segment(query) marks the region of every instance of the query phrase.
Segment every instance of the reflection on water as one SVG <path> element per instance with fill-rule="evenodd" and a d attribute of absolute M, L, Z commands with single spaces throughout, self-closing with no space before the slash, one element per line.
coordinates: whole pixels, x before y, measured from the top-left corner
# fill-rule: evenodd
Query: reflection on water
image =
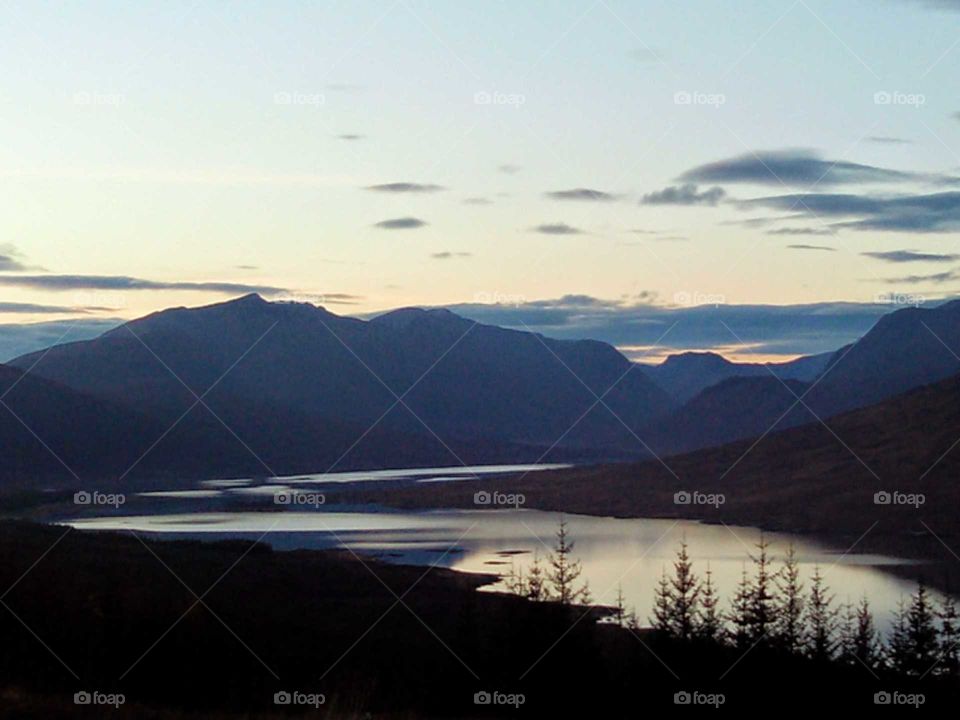
<path fill-rule="evenodd" d="M 345 547 L 392 562 L 448 567 L 464 571 L 508 574 L 513 567 L 527 569 L 535 554 L 545 559 L 553 543 L 559 515 L 531 510 L 495 510 L 411 512 L 340 512 L 331 506 L 320 512 L 200 512 L 76 519 L 67 523 L 79 529 L 127 529 L 174 538 L 258 538 L 278 549 Z M 681 540 L 686 540 L 697 571 L 702 575 L 709 565 L 724 598 L 732 596 L 743 568 L 761 535 L 756 529 L 699 524 L 694 522 L 646 519 L 620 519 L 567 515 L 568 529 L 596 602 L 614 604 L 619 583 L 628 602 L 644 621 L 652 608 L 654 587 L 663 569 L 671 570 L 674 554 Z M 916 585 L 881 571 L 882 566 L 905 562 L 890 557 L 845 553 L 846 548 L 833 549 L 800 537 L 767 532 L 771 555 L 781 558 L 792 541 L 806 580 L 818 564 L 837 603 L 856 602 L 865 594 L 869 596 L 879 628 L 886 629 L 899 598 L 912 592 Z"/>

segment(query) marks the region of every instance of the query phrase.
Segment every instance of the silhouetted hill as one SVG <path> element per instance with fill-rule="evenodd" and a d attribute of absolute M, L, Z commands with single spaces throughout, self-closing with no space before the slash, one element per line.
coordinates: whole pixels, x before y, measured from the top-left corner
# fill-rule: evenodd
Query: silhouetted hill
<path fill-rule="evenodd" d="M 906 308 L 881 318 L 865 336 L 844 351 L 837 353 L 823 379 L 811 393 L 809 401 L 820 414 L 827 415 L 870 404 L 920 386 L 939 381 L 960 372 L 960 299 L 934 308 Z"/>
<path fill-rule="evenodd" d="M 534 461 L 556 442 L 551 459 L 626 459 L 643 451 L 631 432 L 673 407 L 666 394 L 610 345 L 592 341 L 558 341 L 467 321 L 448 311 L 404 309 L 367 321 L 341 317 L 309 304 L 267 302 L 253 295 L 197 309 L 176 308 L 146 316 L 85 342 L 71 343 L 16 359 L 13 364 L 82 393 L 130 409 L 166 427 L 174 423 L 206 438 L 213 432 L 264 461 L 257 473 L 324 471 L 341 456 L 339 469 L 465 462 Z"/>
<path fill-rule="evenodd" d="M 703 391 L 727 379 L 738 377 L 769 377 L 774 376 L 789 380 L 812 381 L 825 368 L 834 353 L 828 353 L 803 357 L 784 363 L 734 363 L 714 352 L 685 352 L 669 356 L 661 365 L 644 366 L 645 372 L 662 388 L 678 402 L 685 403 Z"/>

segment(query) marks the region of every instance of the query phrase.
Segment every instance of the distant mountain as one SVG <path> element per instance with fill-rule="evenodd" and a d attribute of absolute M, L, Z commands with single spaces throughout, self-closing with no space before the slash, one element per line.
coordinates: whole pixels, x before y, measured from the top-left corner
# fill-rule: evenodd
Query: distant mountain
<path fill-rule="evenodd" d="M 667 395 L 613 347 L 596 341 L 555 341 L 531 334 L 478 324 L 444 310 L 401 309 L 368 321 L 340 317 L 314 305 L 266 302 L 256 295 L 196 309 L 176 308 L 143 317 L 88 341 L 67 344 L 16 359 L 10 364 L 94 398 L 131 410 L 166 428 L 193 407 L 183 425 L 207 444 L 216 431 L 220 442 L 238 445 L 276 471 L 323 471 L 342 454 L 338 469 L 427 463 L 458 464 L 457 455 L 467 462 L 533 461 L 556 445 L 550 459 L 627 459 L 643 453 L 632 432 L 675 407 Z M 197 404 L 198 395 L 214 414 Z"/>
<path fill-rule="evenodd" d="M 851 346 L 837 353 L 828 370 L 812 392 L 808 401 L 821 415 L 828 415 L 877 402 L 920 386 L 936 382 L 960 372 L 960 299 L 932 308 L 906 308 L 881 318 L 865 336 Z"/>
<path fill-rule="evenodd" d="M 685 403 L 704 390 L 725 380 L 737 377 L 776 377 L 807 382 L 813 380 L 827 365 L 834 353 L 828 353 L 803 357 L 784 363 L 734 363 L 714 352 L 686 352 L 672 355 L 659 365 L 644 366 L 644 370 L 655 382 L 678 402 Z"/>
<path fill-rule="evenodd" d="M 654 424 L 649 437 L 650 444 L 659 454 L 672 454 L 725 444 L 737 440 L 759 436 L 816 420 L 815 416 L 797 401 L 809 386 L 797 380 L 785 380 L 772 376 L 768 370 L 762 370 L 765 376 L 751 377 L 733 377 L 707 388 L 671 415 Z"/>

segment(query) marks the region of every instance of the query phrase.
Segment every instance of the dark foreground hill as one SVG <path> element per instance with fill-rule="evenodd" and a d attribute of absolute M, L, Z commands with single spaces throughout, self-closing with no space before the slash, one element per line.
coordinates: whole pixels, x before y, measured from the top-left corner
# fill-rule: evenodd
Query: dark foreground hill
<path fill-rule="evenodd" d="M 748 652 L 718 645 L 681 643 L 649 632 L 597 624 L 580 609 L 475 591 L 485 579 L 444 570 L 392 566 L 335 553 L 279 552 L 247 542 L 153 542 L 126 535 L 65 533 L 64 528 L 0 522 L 0 583 L 5 589 L 0 625 L 0 718 L 237 718 L 323 717 L 336 718 L 633 717 L 639 707 L 660 715 L 676 713 L 676 693 L 723 694 L 723 708 L 742 711 L 771 708 L 790 696 L 792 708 L 832 706 L 872 712 L 877 691 L 908 691 L 913 683 L 833 662 L 824 665 L 758 648 Z M 956 687 L 948 680 L 929 678 L 922 685 L 927 707 L 956 703 Z M 121 707 L 75 705 L 75 693 L 124 696 Z M 277 693 L 303 699 L 324 697 L 319 707 L 275 704 Z M 477 704 L 485 695 L 514 698 L 514 704 Z M 797 694 L 797 687 L 816 687 L 816 692 Z"/>

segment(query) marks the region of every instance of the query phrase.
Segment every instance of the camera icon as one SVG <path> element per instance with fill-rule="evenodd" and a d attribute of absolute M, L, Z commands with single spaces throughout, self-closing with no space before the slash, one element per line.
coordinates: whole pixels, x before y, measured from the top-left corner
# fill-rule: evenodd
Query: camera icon
<path fill-rule="evenodd" d="M 292 500 L 292 494 L 287 491 L 277 491 L 274 495 L 274 503 L 280 505 L 287 505 L 291 504 Z"/>
<path fill-rule="evenodd" d="M 691 504 L 692 498 L 691 493 L 684 491 L 680 491 L 674 494 L 674 503 L 678 505 L 687 505 Z"/>
<path fill-rule="evenodd" d="M 279 92 L 274 94 L 274 103 L 278 105 L 291 105 L 293 101 L 293 97 L 292 93 L 288 92 Z"/>
<path fill-rule="evenodd" d="M 874 694 L 874 703 L 878 705 L 890 705 L 892 702 L 892 696 L 890 692 L 885 691 L 881 691 Z"/>
<path fill-rule="evenodd" d="M 74 694 L 73 700 L 76 705 L 89 705 L 92 701 L 92 697 L 90 693 L 86 691 L 81 691 Z"/>
<path fill-rule="evenodd" d="M 474 103 L 478 105 L 488 105 L 492 104 L 492 96 L 490 92 L 484 91 L 479 91 L 474 94 Z"/>
<path fill-rule="evenodd" d="M 693 97 L 691 93 L 686 91 L 679 91 L 674 93 L 673 99 L 675 104 L 680 105 L 690 105 L 693 101 Z"/>
<path fill-rule="evenodd" d="M 78 505 L 87 505 L 91 504 L 92 500 L 92 494 L 86 491 L 80 491 L 74 494 L 74 503 Z"/>
<path fill-rule="evenodd" d="M 892 502 L 892 496 L 890 492 L 884 491 L 880 491 L 874 494 L 874 503 L 878 505 L 890 505 Z"/>
<path fill-rule="evenodd" d="M 274 705 L 290 705 L 292 702 L 292 697 L 290 693 L 285 691 L 280 691 L 274 694 Z"/>
<path fill-rule="evenodd" d="M 474 494 L 474 505 L 487 505 L 491 504 L 492 498 L 491 493 L 487 491 L 479 491 Z"/>
<path fill-rule="evenodd" d="M 686 691 L 681 691 L 674 694 L 674 703 L 677 705 L 690 705 L 692 702 L 692 697 L 690 693 Z"/>
<path fill-rule="evenodd" d="M 474 705 L 490 705 L 492 702 L 492 697 L 490 693 L 486 691 L 480 691 L 474 694 Z"/>
<path fill-rule="evenodd" d="M 878 105 L 890 105 L 892 101 L 892 96 L 890 92 L 884 91 L 879 91 L 874 94 L 874 103 Z"/>

